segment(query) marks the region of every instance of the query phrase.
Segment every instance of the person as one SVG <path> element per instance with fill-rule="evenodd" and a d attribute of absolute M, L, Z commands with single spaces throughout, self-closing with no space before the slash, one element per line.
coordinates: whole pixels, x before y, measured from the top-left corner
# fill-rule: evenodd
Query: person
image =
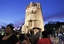
<path fill-rule="evenodd" d="M 31 43 L 32 44 L 36 44 L 36 43 L 40 36 L 40 33 L 41 29 L 37 27 L 34 27 L 34 28 L 30 30 L 30 34 L 31 34 L 29 38 Z M 36 33 L 34 33 L 35 28 L 36 30 L 40 30 Z"/>
<path fill-rule="evenodd" d="M 21 44 L 30 44 L 30 41 L 26 34 L 21 34 L 20 36 Z"/>
<path fill-rule="evenodd" d="M 52 44 L 52 43 L 48 36 L 48 32 L 47 31 L 43 31 L 42 34 L 43 38 L 39 39 L 36 44 Z"/>
<path fill-rule="evenodd" d="M 18 39 L 21 34 L 20 31 L 17 31 L 16 37 L 17 35 Z"/>
<path fill-rule="evenodd" d="M 1 42 L 1 38 L 2 36 L 0 32 L 0 34 L 0 40 Z"/>
<path fill-rule="evenodd" d="M 58 34 L 59 41 L 58 44 L 64 44 L 64 37 L 61 31 L 59 31 Z"/>
<path fill-rule="evenodd" d="M 6 26 L 5 33 L 6 35 L 3 36 L 0 42 L 2 42 L 0 44 L 20 44 L 20 42 L 16 35 L 14 34 L 13 33 L 13 27 L 14 29 L 13 25 L 9 24 Z"/>

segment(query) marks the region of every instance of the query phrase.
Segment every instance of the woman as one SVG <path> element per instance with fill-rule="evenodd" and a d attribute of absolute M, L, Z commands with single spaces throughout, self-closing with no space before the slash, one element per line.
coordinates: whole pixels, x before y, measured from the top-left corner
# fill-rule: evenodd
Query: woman
<path fill-rule="evenodd" d="M 13 25 L 10 24 L 6 26 L 5 33 L 6 35 L 3 36 L 1 40 L 1 44 L 20 44 L 19 40 L 16 35 L 13 34 L 13 27 L 14 29 Z"/>
<path fill-rule="evenodd" d="M 43 31 L 42 34 L 43 38 L 39 39 L 36 44 L 52 44 L 52 43 L 48 36 L 48 31 Z"/>

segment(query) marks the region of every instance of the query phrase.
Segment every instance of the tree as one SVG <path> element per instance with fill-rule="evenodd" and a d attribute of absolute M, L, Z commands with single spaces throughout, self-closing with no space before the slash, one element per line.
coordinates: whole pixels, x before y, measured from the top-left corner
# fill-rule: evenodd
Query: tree
<path fill-rule="evenodd" d="M 49 30 L 54 32 L 59 30 L 60 26 L 63 25 L 64 25 L 64 22 L 62 22 L 56 21 L 58 22 L 49 21 L 48 24 L 47 24 L 43 27 L 45 27 L 45 30 Z"/>
<path fill-rule="evenodd" d="M 5 26 L 0 26 L 2 27 L 0 28 L 5 30 Z"/>

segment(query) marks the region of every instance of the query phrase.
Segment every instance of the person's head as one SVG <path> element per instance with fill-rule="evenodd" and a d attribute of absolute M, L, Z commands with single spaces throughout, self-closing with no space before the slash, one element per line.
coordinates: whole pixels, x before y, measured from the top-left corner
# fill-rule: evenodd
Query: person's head
<path fill-rule="evenodd" d="M 13 25 L 10 24 L 6 26 L 5 33 L 8 34 L 13 32 L 13 27 L 14 29 Z"/>
<path fill-rule="evenodd" d="M 48 38 L 48 32 L 47 31 L 43 31 L 42 34 L 43 38 Z"/>
<path fill-rule="evenodd" d="M 21 42 L 25 39 L 24 36 L 24 34 L 21 34 L 20 37 Z"/>
<path fill-rule="evenodd" d="M 62 31 L 58 31 L 58 34 L 62 34 Z"/>
<path fill-rule="evenodd" d="M 26 36 L 24 35 L 26 34 L 21 34 L 20 37 L 21 43 L 23 40 L 27 40 Z"/>
<path fill-rule="evenodd" d="M 30 33 L 31 35 L 34 34 L 34 30 L 30 30 Z"/>

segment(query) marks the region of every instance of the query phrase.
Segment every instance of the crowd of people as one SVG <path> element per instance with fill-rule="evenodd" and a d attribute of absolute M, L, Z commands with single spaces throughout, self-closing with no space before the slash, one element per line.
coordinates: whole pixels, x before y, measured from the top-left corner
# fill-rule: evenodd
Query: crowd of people
<path fill-rule="evenodd" d="M 4 35 L 2 35 L 0 34 L 0 44 L 54 44 L 53 41 L 51 41 L 51 39 L 50 39 L 50 32 L 46 30 L 43 31 L 41 31 L 41 28 L 35 27 L 32 29 L 27 33 L 26 34 L 24 33 L 23 35 L 22 33 L 18 32 L 17 33 L 13 30 L 14 29 L 14 26 L 10 24 L 6 26 L 5 32 Z M 58 32 L 59 43 L 58 44 L 64 44 L 63 41 L 64 41 L 64 37 L 60 30 L 60 32 Z M 34 30 L 38 30 L 38 32 L 35 34 Z M 29 33 L 30 32 L 30 33 Z"/>

